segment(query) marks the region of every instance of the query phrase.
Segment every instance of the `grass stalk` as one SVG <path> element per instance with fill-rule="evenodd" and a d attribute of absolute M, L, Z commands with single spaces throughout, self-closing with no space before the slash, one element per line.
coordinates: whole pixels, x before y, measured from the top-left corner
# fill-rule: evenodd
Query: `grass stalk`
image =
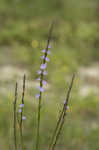
<path fill-rule="evenodd" d="M 37 132 L 36 145 L 36 150 L 40 149 L 39 148 L 39 144 L 40 134 L 40 127 L 41 113 L 41 106 L 42 96 L 42 92 L 40 92 L 39 100 L 38 109 L 38 117 L 37 128 Z M 42 63 L 45 64 L 46 63 L 46 59 L 48 50 L 48 47 L 50 43 L 52 32 L 54 23 L 54 21 L 51 25 L 48 36 L 47 44 L 46 49 L 45 55 Z M 41 78 L 40 83 L 40 87 L 43 87 L 42 80 L 43 82 L 43 69 L 42 72 L 40 76 L 40 80 Z"/>
<path fill-rule="evenodd" d="M 20 139 L 21 141 L 20 140 L 21 144 L 21 150 L 24 150 L 23 137 L 23 118 L 22 120 L 23 112 L 23 107 L 21 108 L 22 110 L 20 120 L 19 127 L 20 125 Z M 24 104 L 24 100 L 25 92 L 25 88 L 26 76 L 24 74 L 23 81 L 23 86 L 22 97 L 21 104 Z"/>
<path fill-rule="evenodd" d="M 17 140 L 16 129 L 17 115 L 16 109 L 17 99 L 18 91 L 17 93 L 18 85 L 16 81 L 15 89 L 15 93 L 14 106 L 14 149 L 17 150 Z"/>
<path fill-rule="evenodd" d="M 57 122 L 57 124 L 52 136 L 50 145 L 49 150 L 54 150 L 57 142 L 59 138 L 61 132 L 65 119 L 67 112 L 66 114 L 69 99 L 70 95 L 74 80 L 75 76 L 76 75 L 73 75 L 72 80 L 67 93 L 66 100 L 65 100 L 63 108 L 61 113 Z"/>

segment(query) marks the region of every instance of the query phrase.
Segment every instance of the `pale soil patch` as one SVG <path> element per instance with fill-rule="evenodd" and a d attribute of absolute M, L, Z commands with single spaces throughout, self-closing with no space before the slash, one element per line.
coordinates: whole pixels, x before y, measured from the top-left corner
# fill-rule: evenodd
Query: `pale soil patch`
<path fill-rule="evenodd" d="M 26 89 L 28 90 L 39 87 L 39 82 L 35 80 L 29 80 L 30 73 L 28 72 L 30 71 L 21 68 L 20 70 L 20 68 L 8 65 L 9 66 L 4 66 L 0 68 L 0 82 L 1 84 L 0 89 L 0 93 L 3 94 L 11 92 L 11 91 L 14 87 L 14 85 L 16 81 L 18 82 L 19 92 L 22 91 L 23 81 L 23 76 L 25 73 L 26 77 Z M 50 88 L 50 86 L 48 83 L 47 85 L 43 87 L 46 89 Z"/>
<path fill-rule="evenodd" d="M 81 67 L 79 70 L 79 74 L 78 72 L 79 77 L 82 82 L 81 86 L 80 87 L 79 92 L 81 96 L 86 96 L 90 94 L 91 93 L 95 94 L 99 94 L 99 63 L 94 63 L 96 64 L 93 64 L 88 67 Z"/>

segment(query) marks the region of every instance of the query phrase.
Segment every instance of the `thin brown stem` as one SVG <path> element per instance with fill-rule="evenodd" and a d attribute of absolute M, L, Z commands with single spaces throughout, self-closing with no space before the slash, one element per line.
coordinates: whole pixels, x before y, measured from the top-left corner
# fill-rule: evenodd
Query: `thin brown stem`
<path fill-rule="evenodd" d="M 24 74 L 23 81 L 23 86 L 22 97 L 21 104 L 24 104 L 24 100 L 25 92 L 25 86 L 26 76 Z M 23 108 L 22 106 L 21 118 L 20 122 L 21 126 L 23 122 L 22 120 L 23 112 Z"/>
<path fill-rule="evenodd" d="M 21 108 L 22 110 L 20 120 L 20 124 L 19 122 L 20 128 L 20 134 L 21 146 L 21 150 L 25 149 L 24 148 L 23 139 L 23 118 L 22 120 L 23 114 L 23 107 Z M 25 92 L 25 88 L 26 76 L 24 74 L 23 81 L 23 86 L 22 97 L 21 104 L 24 104 L 24 100 Z"/>
<path fill-rule="evenodd" d="M 40 92 L 39 102 L 38 107 L 38 117 L 37 128 L 37 132 L 36 145 L 36 150 L 40 149 L 39 148 L 39 142 L 40 134 L 39 136 L 40 132 L 39 134 L 40 130 L 40 126 L 41 114 L 41 106 L 42 96 L 42 92 Z M 53 27 L 54 23 L 54 21 L 51 25 L 48 36 L 47 47 L 46 45 L 45 59 L 44 58 L 42 63 L 45 64 L 46 63 L 46 59 L 48 50 L 48 48 L 51 38 Z M 40 87 L 43 87 L 42 80 L 43 82 L 43 69 L 40 77 L 41 81 L 40 79 Z"/>
<path fill-rule="evenodd" d="M 53 135 L 52 138 L 50 146 L 50 149 L 48 150 L 54 150 L 59 137 L 64 123 L 65 119 L 67 112 L 66 114 L 69 99 L 70 95 L 74 80 L 75 76 L 76 75 L 73 75 L 71 83 L 68 90 L 65 102 L 61 113 L 58 121 Z M 52 149 L 51 147 L 52 145 Z"/>

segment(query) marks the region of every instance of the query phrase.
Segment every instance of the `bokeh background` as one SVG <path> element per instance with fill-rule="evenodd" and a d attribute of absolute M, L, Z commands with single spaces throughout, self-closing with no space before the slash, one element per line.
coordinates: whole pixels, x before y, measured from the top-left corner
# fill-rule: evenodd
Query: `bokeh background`
<path fill-rule="evenodd" d="M 37 70 L 39 69 L 40 63 L 41 50 L 45 48 L 50 25 L 53 20 L 57 20 L 54 28 L 51 43 L 51 50 L 50 61 L 47 68 L 48 74 L 46 78 L 48 85 L 45 87 L 46 91 L 43 95 L 41 118 L 40 143 L 40 150 L 47 149 L 51 136 L 64 101 L 67 89 L 73 73 L 76 72 L 76 77 L 71 96 L 70 103 L 70 107 L 66 121 L 61 135 L 57 145 L 56 150 L 99 150 L 99 0 L 35 0 L 0 0 L 0 150 L 13 150 L 13 108 L 14 92 L 15 82 L 18 81 L 19 85 L 18 103 L 20 104 L 22 88 L 22 79 L 25 72 L 27 78 L 26 85 L 25 108 L 24 113 L 27 119 L 24 123 L 24 133 L 25 149 L 35 149 L 36 130 L 37 122 L 37 107 L 38 101 L 34 98 L 37 91 L 36 87 L 40 84 L 36 80 L 37 76 Z M 19 136 L 18 124 L 17 126 L 17 135 Z M 18 137 L 18 142 L 20 143 Z"/>

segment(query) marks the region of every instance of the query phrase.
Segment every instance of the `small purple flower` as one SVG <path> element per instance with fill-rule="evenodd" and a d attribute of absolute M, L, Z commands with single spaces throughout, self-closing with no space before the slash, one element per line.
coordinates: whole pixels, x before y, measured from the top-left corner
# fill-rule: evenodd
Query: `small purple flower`
<path fill-rule="evenodd" d="M 41 56 L 41 58 L 46 60 L 48 63 L 50 60 L 47 56 L 46 58 L 43 54 L 43 56 Z"/>
<path fill-rule="evenodd" d="M 68 110 L 71 108 L 68 106 L 65 108 Z"/>
<path fill-rule="evenodd" d="M 41 59 L 44 59 L 45 58 L 44 54 L 42 57 L 41 55 Z"/>
<path fill-rule="evenodd" d="M 66 109 L 69 110 L 71 108 L 67 105 L 66 104 L 66 100 L 64 100 L 64 105 L 66 105 Z"/>
<path fill-rule="evenodd" d="M 39 70 L 38 69 L 37 74 L 41 74 L 41 72 L 43 71 Z"/>
<path fill-rule="evenodd" d="M 40 81 L 41 79 L 42 78 L 37 78 L 37 81 Z"/>
<path fill-rule="evenodd" d="M 44 92 L 44 88 L 42 87 L 37 88 L 41 91 L 39 92 Z"/>
<path fill-rule="evenodd" d="M 51 51 L 49 50 L 48 49 L 47 54 L 51 54 Z"/>
<path fill-rule="evenodd" d="M 47 56 L 45 59 L 48 63 L 50 60 Z"/>
<path fill-rule="evenodd" d="M 46 49 L 43 49 L 42 52 L 45 53 L 46 51 Z"/>
<path fill-rule="evenodd" d="M 22 120 L 26 120 L 26 117 L 24 116 L 22 116 Z"/>
<path fill-rule="evenodd" d="M 51 48 L 50 44 L 49 46 L 48 44 L 48 48 Z"/>
<path fill-rule="evenodd" d="M 47 66 L 46 62 L 45 64 L 41 64 L 40 69 L 44 70 L 44 68 L 45 70 Z"/>
<path fill-rule="evenodd" d="M 36 94 L 36 99 L 39 99 L 40 95 L 41 94 Z"/>
<path fill-rule="evenodd" d="M 48 74 L 47 71 L 43 71 L 43 75 L 47 75 Z"/>
<path fill-rule="evenodd" d="M 19 109 L 18 112 L 21 113 L 22 111 L 22 109 Z"/>
<path fill-rule="evenodd" d="M 44 79 L 42 82 L 43 85 L 46 85 L 47 83 Z"/>
<path fill-rule="evenodd" d="M 22 108 L 24 107 L 24 104 L 20 104 L 19 107 Z"/>
<path fill-rule="evenodd" d="M 64 106 L 66 104 L 66 100 L 64 100 Z"/>

